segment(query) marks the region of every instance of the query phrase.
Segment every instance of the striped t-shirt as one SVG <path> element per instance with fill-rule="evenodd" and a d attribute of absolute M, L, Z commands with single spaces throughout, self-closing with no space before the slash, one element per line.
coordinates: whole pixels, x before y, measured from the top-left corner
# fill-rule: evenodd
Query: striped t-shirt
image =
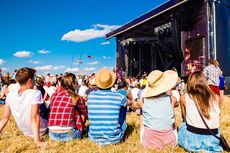
<path fill-rule="evenodd" d="M 89 138 L 95 142 L 100 145 L 107 145 L 117 143 L 123 138 L 124 132 L 121 127 L 122 125 L 119 124 L 119 115 L 121 107 L 126 105 L 126 97 L 122 95 L 119 93 L 112 92 L 111 90 L 97 90 L 99 91 L 91 92 L 88 96 L 88 116 L 90 124 L 89 129 Z"/>

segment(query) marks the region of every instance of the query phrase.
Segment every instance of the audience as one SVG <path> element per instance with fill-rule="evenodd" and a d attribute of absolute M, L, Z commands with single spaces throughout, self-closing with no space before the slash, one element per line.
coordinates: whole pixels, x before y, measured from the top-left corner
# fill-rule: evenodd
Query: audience
<path fill-rule="evenodd" d="M 40 146 L 47 146 L 47 143 L 40 141 L 40 135 L 45 134 L 49 128 L 48 134 L 50 139 L 65 142 L 80 138 L 87 132 L 90 140 L 101 146 L 120 143 L 123 140 L 127 126 L 126 122 L 127 106 L 132 110 L 138 109 L 136 113 L 140 115 L 140 142 L 143 147 L 162 150 L 169 148 L 175 148 L 178 144 L 186 150 L 190 152 L 221 152 L 220 140 L 211 135 L 204 124 L 200 115 L 199 111 L 212 132 L 220 137 L 220 103 L 223 98 L 223 92 L 220 94 L 220 90 L 224 90 L 224 79 L 217 60 L 210 60 L 210 65 L 206 67 L 203 72 L 198 71 L 192 73 L 189 77 L 186 85 L 184 81 L 180 79 L 176 70 L 168 70 L 164 72 L 157 70 L 152 71 L 147 77 L 146 72 L 139 81 L 136 77 L 128 77 L 128 79 L 117 78 L 115 73 L 105 68 L 100 69 L 96 74 L 94 73 L 90 76 L 82 76 L 67 72 L 59 77 L 58 75 L 48 74 L 46 76 L 40 75 L 36 77 L 34 69 L 25 67 L 19 68 L 12 77 L 8 72 L 3 75 L 0 68 L 0 104 L 4 105 L 4 113 L 0 122 L 0 134 L 11 117 L 12 114 L 20 131 L 25 135 L 34 137 L 34 143 Z M 178 135 L 176 130 L 174 108 L 180 105 L 183 121 L 180 125 Z M 220 99 L 218 95 L 221 95 Z"/>

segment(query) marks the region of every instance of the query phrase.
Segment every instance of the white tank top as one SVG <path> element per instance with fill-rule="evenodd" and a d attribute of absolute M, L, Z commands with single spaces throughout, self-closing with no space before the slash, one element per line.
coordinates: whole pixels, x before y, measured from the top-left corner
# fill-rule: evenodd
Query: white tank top
<path fill-rule="evenodd" d="M 194 127 L 206 129 L 206 127 L 201 118 L 194 102 L 189 96 L 188 94 L 185 94 L 186 100 L 186 122 L 190 125 Z M 220 109 L 217 103 L 218 102 L 214 102 L 214 103 L 209 113 L 210 113 L 210 119 L 206 119 L 203 115 L 203 117 L 205 120 L 205 121 L 211 130 L 212 129 L 219 128 L 220 126 L 219 113 L 220 115 Z"/>

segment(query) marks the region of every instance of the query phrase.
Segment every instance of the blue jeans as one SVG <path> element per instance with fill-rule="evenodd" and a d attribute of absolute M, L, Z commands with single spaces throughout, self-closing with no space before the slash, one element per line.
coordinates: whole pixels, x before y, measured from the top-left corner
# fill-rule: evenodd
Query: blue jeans
<path fill-rule="evenodd" d="M 63 141 L 66 142 L 72 140 L 77 139 L 81 137 L 81 131 L 79 130 L 73 129 L 68 132 L 63 133 L 59 133 L 49 132 L 49 138 L 53 140 L 59 141 Z"/>
<path fill-rule="evenodd" d="M 0 105 L 4 105 L 5 103 L 5 101 L 4 100 L 0 100 Z"/>

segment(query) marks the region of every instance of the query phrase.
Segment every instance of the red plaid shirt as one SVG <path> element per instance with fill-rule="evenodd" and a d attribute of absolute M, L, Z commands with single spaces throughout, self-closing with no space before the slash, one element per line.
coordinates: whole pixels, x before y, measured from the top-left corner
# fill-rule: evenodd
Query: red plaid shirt
<path fill-rule="evenodd" d="M 54 93 L 51 99 L 50 107 L 49 120 L 49 126 L 53 126 L 70 127 L 74 127 L 77 129 L 82 130 L 82 120 L 80 115 L 82 114 L 83 115 L 86 117 L 88 116 L 87 109 L 87 108 L 83 100 L 83 98 L 79 97 L 77 104 L 77 106 L 73 104 L 72 99 L 72 98 L 65 89 L 60 89 L 58 92 Z"/>

